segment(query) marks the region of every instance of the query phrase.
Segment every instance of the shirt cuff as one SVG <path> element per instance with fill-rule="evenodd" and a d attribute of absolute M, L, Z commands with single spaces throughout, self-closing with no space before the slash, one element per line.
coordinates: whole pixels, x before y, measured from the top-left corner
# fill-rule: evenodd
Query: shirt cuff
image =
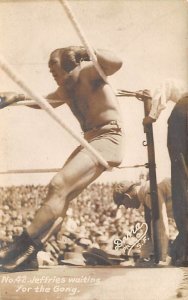
<path fill-rule="evenodd" d="M 158 116 L 157 117 L 157 113 L 151 112 L 149 113 L 149 117 L 151 117 L 153 119 L 157 120 Z"/>

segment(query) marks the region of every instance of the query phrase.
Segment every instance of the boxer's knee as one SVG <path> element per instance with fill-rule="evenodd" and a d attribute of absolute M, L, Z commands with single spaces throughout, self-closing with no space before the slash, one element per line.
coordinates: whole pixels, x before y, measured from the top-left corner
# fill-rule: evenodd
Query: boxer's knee
<path fill-rule="evenodd" d="M 51 209 L 53 213 L 56 217 L 62 216 L 65 214 L 69 204 L 68 193 L 69 195 L 69 189 L 70 191 L 69 185 L 63 174 L 56 174 L 49 184 L 49 189 L 46 203 Z"/>
<path fill-rule="evenodd" d="M 66 182 L 64 176 L 61 174 L 56 174 L 51 181 L 49 185 L 49 193 L 57 196 L 60 197 L 66 196 Z"/>

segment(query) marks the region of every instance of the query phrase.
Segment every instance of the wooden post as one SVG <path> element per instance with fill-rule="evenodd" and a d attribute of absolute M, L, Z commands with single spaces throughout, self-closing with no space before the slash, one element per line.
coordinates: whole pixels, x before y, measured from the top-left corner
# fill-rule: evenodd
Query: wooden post
<path fill-rule="evenodd" d="M 159 244 L 158 239 L 157 222 L 159 218 L 159 213 L 158 194 L 157 181 L 156 174 L 155 151 L 154 145 L 153 130 L 153 126 L 154 125 L 150 124 L 146 126 L 144 126 L 144 131 L 146 134 L 146 144 L 144 141 L 142 145 L 147 146 L 148 156 L 148 163 L 145 165 L 149 168 L 150 190 L 151 204 L 152 226 L 153 238 L 154 250 L 155 262 L 158 263 L 159 261 Z M 152 100 L 148 90 L 146 90 L 135 92 L 124 90 L 118 90 L 118 92 L 117 96 L 122 97 L 136 97 L 136 98 L 144 103 L 144 109 L 145 117 L 148 116 L 151 108 L 151 100 Z"/>
<path fill-rule="evenodd" d="M 154 248 L 155 262 L 158 263 L 159 261 L 159 245 L 158 238 L 157 225 L 157 221 L 159 218 L 159 211 L 158 198 L 157 181 L 156 174 L 155 153 L 154 143 L 153 132 L 153 128 L 152 124 L 148 124 L 150 125 L 144 126 L 144 131 L 146 134 L 146 138 L 147 144 L 144 144 L 144 146 L 147 146 L 148 158 L 149 180 L 150 178 L 150 195 L 151 199 L 152 217 L 152 222 L 153 240 Z M 148 116 L 150 111 L 151 105 L 151 98 L 145 97 L 143 95 L 142 100 L 144 104 L 144 108 L 145 116 Z"/>

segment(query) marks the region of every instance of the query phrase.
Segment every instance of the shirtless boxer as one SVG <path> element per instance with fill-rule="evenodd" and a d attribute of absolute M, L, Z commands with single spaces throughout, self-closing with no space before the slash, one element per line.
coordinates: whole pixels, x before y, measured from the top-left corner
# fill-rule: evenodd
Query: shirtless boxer
<path fill-rule="evenodd" d="M 123 134 L 121 127 L 121 119 L 116 98 L 110 86 L 101 78 L 86 51 L 83 47 L 73 47 L 57 49 L 51 53 L 49 61 L 49 68 L 52 75 L 58 86 L 57 90 L 53 93 L 48 95 L 46 99 L 57 99 L 62 101 L 61 104 L 67 104 L 79 122 L 84 133 L 84 137 L 102 156 L 107 161 L 110 166 L 117 166 L 121 163 L 123 156 L 122 148 Z M 36 269 L 38 264 L 33 264 L 37 253 L 42 248 L 41 239 L 49 230 L 57 218 L 65 216 L 70 201 L 76 197 L 85 188 L 98 177 L 106 169 L 84 148 L 80 145 L 70 156 L 64 165 L 61 171 L 56 174 L 49 184 L 49 190 L 44 204 L 38 211 L 31 225 L 8 247 L 0 250 L 0 256 L 3 266 L 3 270 L 9 272 L 28 269 Z M 122 65 L 122 61 L 109 51 L 103 50 L 97 50 L 96 55 L 99 63 L 106 76 L 110 76 L 120 69 Z M 2 94 L 4 101 L 11 102 L 15 96 L 17 101 L 25 99 L 22 94 L 20 100 L 19 95 L 9 94 Z"/>

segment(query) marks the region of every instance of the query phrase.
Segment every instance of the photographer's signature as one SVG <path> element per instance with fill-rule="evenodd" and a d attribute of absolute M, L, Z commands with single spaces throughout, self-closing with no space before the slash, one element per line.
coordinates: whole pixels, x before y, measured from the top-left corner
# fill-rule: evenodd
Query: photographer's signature
<path fill-rule="evenodd" d="M 148 225 L 145 223 L 137 223 L 131 230 L 127 232 L 123 238 L 121 239 L 118 238 L 113 241 L 115 248 L 115 250 L 123 249 L 125 254 L 130 255 L 131 252 L 134 248 L 141 249 L 141 247 L 145 244 L 147 239 L 146 236 L 148 229 Z"/>

